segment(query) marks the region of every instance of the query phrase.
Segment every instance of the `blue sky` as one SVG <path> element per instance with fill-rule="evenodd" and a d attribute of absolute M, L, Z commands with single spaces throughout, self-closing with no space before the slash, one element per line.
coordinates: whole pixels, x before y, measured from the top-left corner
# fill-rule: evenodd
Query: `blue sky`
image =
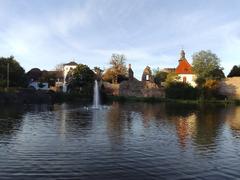
<path fill-rule="evenodd" d="M 183 47 L 186 52 L 187 59 L 191 62 L 193 53 L 202 50 L 210 50 L 218 55 L 224 68 L 224 72 L 228 73 L 232 66 L 240 63 L 240 0 L 234 0 L 159 0 L 49 0 L 45 1 L 37 0 L 0 0 L 0 56 L 7 56 L 14 55 L 24 68 L 27 71 L 34 67 L 50 70 L 60 63 L 66 63 L 73 59 L 79 63 L 88 64 L 92 69 L 95 65 L 106 69 L 109 65 L 110 58 L 112 53 L 122 53 L 126 55 L 127 59 L 127 64 L 131 63 L 136 76 L 140 78 L 144 68 L 148 65 L 153 68 L 176 67 L 178 62 L 180 49 Z"/>

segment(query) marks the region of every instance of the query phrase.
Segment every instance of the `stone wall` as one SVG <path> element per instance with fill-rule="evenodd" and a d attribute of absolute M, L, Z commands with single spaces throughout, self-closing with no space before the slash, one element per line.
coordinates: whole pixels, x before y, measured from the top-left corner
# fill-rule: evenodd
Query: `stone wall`
<path fill-rule="evenodd" d="M 235 98 L 240 99 L 240 77 L 234 77 L 230 78 L 227 78 L 220 83 L 220 87 L 219 90 L 222 95 L 225 95 L 229 97 L 230 98 Z"/>
<path fill-rule="evenodd" d="M 124 81 L 119 84 L 112 84 L 105 82 L 103 83 L 105 91 L 108 95 L 121 96 L 126 96 L 145 97 L 160 97 L 164 98 L 165 96 L 165 91 L 163 87 L 159 88 L 155 83 L 148 81 L 143 82 L 138 80 L 134 78 L 132 80 Z"/>
<path fill-rule="evenodd" d="M 119 95 L 119 84 L 112 84 L 108 82 L 103 82 L 102 84 L 104 88 L 104 92 L 108 95 L 112 95 L 117 96 Z"/>

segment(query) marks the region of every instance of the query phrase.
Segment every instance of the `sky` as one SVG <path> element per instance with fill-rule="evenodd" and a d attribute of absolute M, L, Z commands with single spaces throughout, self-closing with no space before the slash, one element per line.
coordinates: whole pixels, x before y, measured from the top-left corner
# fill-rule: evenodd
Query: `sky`
<path fill-rule="evenodd" d="M 193 54 L 202 50 L 210 50 L 220 58 L 225 74 L 228 74 L 233 65 L 240 65 L 240 0 L 166 0 L 49 0 L 45 1 L 37 0 L 0 0 L 0 55 L 5 57 L 13 55 L 26 71 L 36 67 L 47 70 L 51 70 L 55 68 L 57 64 L 67 63 L 73 60 L 79 63 L 86 64 L 91 68 L 97 66 L 105 69 L 109 67 L 109 62 L 112 54 L 115 53 L 123 54 L 127 57 L 126 64 L 131 64 L 136 77 L 140 78 L 144 68 L 149 65 L 152 69 L 159 68 L 177 67 L 178 63 L 179 55 L 182 48 L 185 50 L 187 58 L 191 64 Z"/>

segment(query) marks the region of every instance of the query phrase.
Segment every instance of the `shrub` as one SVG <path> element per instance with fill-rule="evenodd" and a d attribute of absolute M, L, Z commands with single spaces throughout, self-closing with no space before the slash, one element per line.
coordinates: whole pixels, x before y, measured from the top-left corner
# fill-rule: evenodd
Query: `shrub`
<path fill-rule="evenodd" d="M 190 84 L 181 82 L 170 82 L 166 88 L 166 97 L 172 99 L 183 99 L 196 100 L 199 96 L 199 90 L 191 86 Z"/>

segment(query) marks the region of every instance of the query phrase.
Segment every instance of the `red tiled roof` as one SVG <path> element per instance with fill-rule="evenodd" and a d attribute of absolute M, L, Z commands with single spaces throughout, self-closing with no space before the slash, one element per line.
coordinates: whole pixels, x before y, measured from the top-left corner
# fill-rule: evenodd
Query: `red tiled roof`
<path fill-rule="evenodd" d="M 175 73 L 176 71 L 176 74 L 193 74 L 191 65 L 190 65 L 186 59 L 180 59 L 179 62 L 178 68 L 177 66 Z"/>

